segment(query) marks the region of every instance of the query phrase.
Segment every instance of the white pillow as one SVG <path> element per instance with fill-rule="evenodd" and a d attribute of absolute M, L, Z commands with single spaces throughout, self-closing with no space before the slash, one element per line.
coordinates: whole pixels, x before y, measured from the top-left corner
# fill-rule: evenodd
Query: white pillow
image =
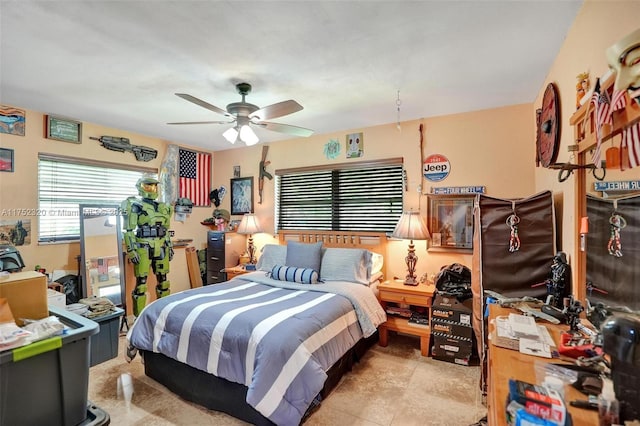
<path fill-rule="evenodd" d="M 346 281 L 353 282 L 365 285 L 369 284 L 371 276 L 371 252 L 365 249 L 343 248 L 327 248 L 323 256 L 320 270 L 321 272 L 320 281 Z"/>
<path fill-rule="evenodd" d="M 371 276 L 373 276 L 381 272 L 383 267 L 384 261 L 384 256 L 376 253 L 375 252 L 371 252 L 372 257 L 371 266 Z"/>
<path fill-rule="evenodd" d="M 262 248 L 261 253 L 262 253 L 257 262 L 256 268 L 261 271 L 270 272 L 274 266 L 279 265 L 285 265 L 286 261 L 287 249 L 287 245 L 267 244 Z"/>

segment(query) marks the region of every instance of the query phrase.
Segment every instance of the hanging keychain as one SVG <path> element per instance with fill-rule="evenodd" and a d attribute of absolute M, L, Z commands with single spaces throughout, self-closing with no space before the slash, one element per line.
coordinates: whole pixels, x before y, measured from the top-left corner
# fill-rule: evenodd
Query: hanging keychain
<path fill-rule="evenodd" d="M 607 246 L 609 254 L 616 257 L 622 257 L 622 250 L 621 245 L 620 230 L 626 227 L 627 223 L 623 217 L 617 213 L 617 199 L 614 202 L 614 210 L 609 220 L 610 226 L 610 238 Z"/>
<path fill-rule="evenodd" d="M 516 215 L 515 210 L 515 202 L 512 202 L 512 209 L 513 213 L 506 218 L 506 223 L 510 228 L 509 252 L 515 252 L 519 250 L 520 246 L 520 239 L 518 235 L 518 225 L 521 219 Z"/>

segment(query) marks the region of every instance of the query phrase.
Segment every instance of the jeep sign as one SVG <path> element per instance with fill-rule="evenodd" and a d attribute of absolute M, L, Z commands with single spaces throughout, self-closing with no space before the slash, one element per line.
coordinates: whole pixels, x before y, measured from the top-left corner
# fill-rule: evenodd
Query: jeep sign
<path fill-rule="evenodd" d="M 425 159 L 423 167 L 423 171 L 424 177 L 428 180 L 435 182 L 442 181 L 449 175 L 451 168 L 450 164 L 448 160 L 445 156 L 438 154 L 434 154 L 429 156 Z"/>

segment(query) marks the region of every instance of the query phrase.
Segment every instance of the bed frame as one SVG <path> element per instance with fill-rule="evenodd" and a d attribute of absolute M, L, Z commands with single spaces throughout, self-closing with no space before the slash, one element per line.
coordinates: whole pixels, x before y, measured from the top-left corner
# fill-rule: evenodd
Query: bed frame
<path fill-rule="evenodd" d="M 215 376 L 182 363 L 160 354 L 147 351 L 140 351 L 144 359 L 145 374 L 165 386 L 170 390 L 185 399 L 211 409 L 224 412 L 232 416 L 255 425 L 274 425 L 271 421 L 246 403 L 247 387 Z M 306 231 L 280 231 L 279 233 L 279 243 L 283 245 L 290 241 L 313 243 L 321 241 L 325 247 L 364 248 L 385 256 L 387 238 L 385 233 L 362 232 Z M 326 398 L 339 381 L 379 338 L 377 332 L 368 338 L 360 340 L 327 371 L 328 376 L 323 388 L 303 417 L 302 422 L 319 407 L 322 400 Z"/>

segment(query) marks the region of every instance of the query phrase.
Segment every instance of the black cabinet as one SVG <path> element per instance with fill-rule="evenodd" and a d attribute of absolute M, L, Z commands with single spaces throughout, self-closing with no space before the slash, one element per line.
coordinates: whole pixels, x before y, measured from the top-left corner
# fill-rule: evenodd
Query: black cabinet
<path fill-rule="evenodd" d="M 246 239 L 244 235 L 233 233 L 217 231 L 208 231 L 207 240 L 207 271 L 206 284 L 209 285 L 226 281 L 226 275 L 222 270 L 227 267 L 232 267 L 238 265 L 240 256 L 245 250 Z"/>

